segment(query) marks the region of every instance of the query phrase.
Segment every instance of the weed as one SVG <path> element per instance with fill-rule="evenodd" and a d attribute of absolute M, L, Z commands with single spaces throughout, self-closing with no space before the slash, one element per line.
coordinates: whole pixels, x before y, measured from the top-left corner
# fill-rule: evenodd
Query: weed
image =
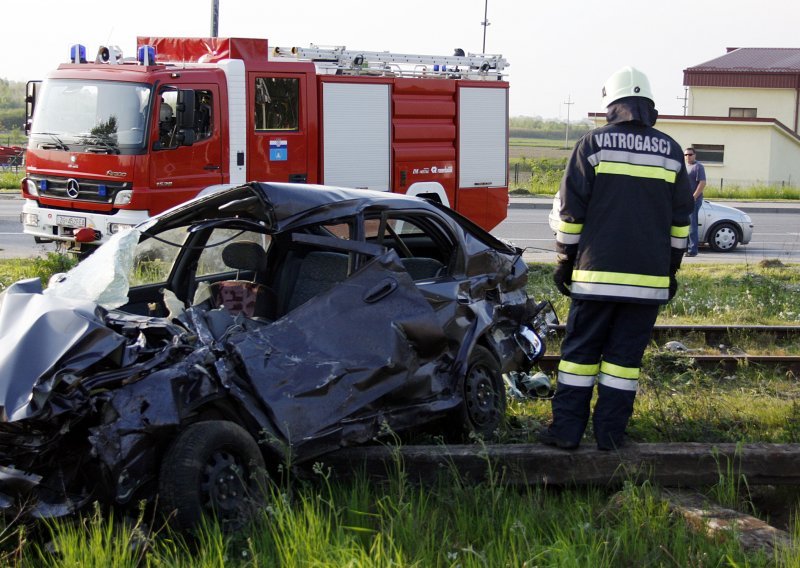
<path fill-rule="evenodd" d="M 17 171 L 0 171 L 0 189 L 16 190 L 20 190 L 21 186 L 21 181 L 24 176 L 24 170 Z"/>
<path fill-rule="evenodd" d="M 77 260 L 72 256 L 50 252 L 44 257 L 39 257 L 31 259 L 24 259 L 0 260 L 0 290 L 4 289 L 11 284 L 22 279 L 38 277 L 45 287 L 53 274 L 65 272 L 77 264 Z"/>

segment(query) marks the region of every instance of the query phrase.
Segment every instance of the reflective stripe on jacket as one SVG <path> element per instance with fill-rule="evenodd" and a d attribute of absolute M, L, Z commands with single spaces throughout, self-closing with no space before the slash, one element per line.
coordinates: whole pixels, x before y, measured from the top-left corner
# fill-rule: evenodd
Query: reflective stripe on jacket
<path fill-rule="evenodd" d="M 668 301 L 670 266 L 672 254 L 686 249 L 693 200 L 680 144 L 665 134 L 636 120 L 603 126 L 590 132 L 577 143 L 570 159 L 560 188 L 561 220 L 556 237 L 558 253 L 576 257 L 572 277 L 571 293 L 574 298 L 663 304 Z"/>

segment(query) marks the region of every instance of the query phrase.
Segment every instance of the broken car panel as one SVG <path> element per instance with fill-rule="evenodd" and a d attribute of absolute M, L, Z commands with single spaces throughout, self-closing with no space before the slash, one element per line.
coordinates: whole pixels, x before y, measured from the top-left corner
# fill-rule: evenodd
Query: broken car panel
<path fill-rule="evenodd" d="M 35 281 L 18 282 L 0 295 L 0 507 L 12 511 L 28 505 L 33 515 L 64 515 L 94 499 L 122 505 L 161 494 L 160 505 L 178 510 L 177 523 L 190 526 L 209 507 L 224 517 L 240 514 L 248 478 L 226 481 L 256 466 L 272 470 L 289 459 L 298 465 L 341 447 L 369 442 L 388 428 L 397 432 L 425 427 L 450 436 L 472 431 L 488 436 L 501 425 L 505 408 L 503 373 L 527 371 L 544 351 L 542 309 L 526 294 L 527 270 L 520 252 L 438 204 L 395 194 L 302 185 L 253 183 L 197 198 L 116 236 L 68 274 L 55 277 L 45 292 Z"/>

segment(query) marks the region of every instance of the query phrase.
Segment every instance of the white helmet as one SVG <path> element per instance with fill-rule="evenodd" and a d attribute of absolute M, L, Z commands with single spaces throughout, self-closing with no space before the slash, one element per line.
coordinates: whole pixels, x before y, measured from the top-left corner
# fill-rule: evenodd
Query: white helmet
<path fill-rule="evenodd" d="M 646 98 L 655 102 L 653 97 L 648 78 L 642 71 L 630 66 L 625 66 L 610 76 L 603 87 L 602 96 L 602 102 L 605 107 L 622 98 L 634 96 Z"/>

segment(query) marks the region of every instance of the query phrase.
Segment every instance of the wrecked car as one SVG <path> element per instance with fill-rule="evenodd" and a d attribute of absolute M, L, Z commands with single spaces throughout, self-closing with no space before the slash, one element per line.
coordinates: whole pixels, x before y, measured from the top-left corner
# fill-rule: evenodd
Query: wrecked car
<path fill-rule="evenodd" d="M 294 184 L 252 183 L 203 196 L 119 233 L 71 271 L 53 278 L 44 291 L 38 279 L 18 282 L 0 294 L 0 509 L 40 516 L 66 515 L 93 501 L 125 506 L 158 496 L 158 507 L 172 512 L 178 526 L 190 526 L 212 511 L 221 520 L 237 518 L 261 472 L 274 473 L 279 464 L 301 465 L 337 448 L 370 442 L 382 433 L 429 428 L 452 439 L 472 431 L 489 438 L 502 424 L 505 411 L 504 373 L 528 371 L 542 354 L 549 302 L 537 302 L 526 293 L 527 271 L 519 249 L 500 241 L 442 205 L 398 194 Z"/>

